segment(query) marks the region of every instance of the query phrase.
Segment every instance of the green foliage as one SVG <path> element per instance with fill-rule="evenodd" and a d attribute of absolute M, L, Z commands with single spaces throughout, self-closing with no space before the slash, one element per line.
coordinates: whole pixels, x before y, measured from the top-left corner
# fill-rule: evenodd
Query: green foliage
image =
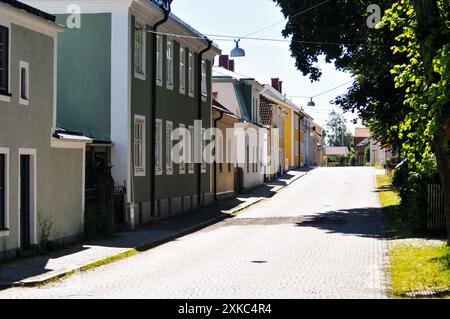
<path fill-rule="evenodd" d="M 347 161 L 348 165 L 352 166 L 356 166 L 357 157 L 356 157 L 355 153 L 351 152 L 352 153 L 349 153 L 347 157 Z"/>
<path fill-rule="evenodd" d="M 40 214 L 39 213 L 38 220 L 40 228 L 40 235 L 39 248 L 42 252 L 46 252 L 53 249 L 50 241 L 49 239 L 51 234 L 51 230 L 53 226 L 53 222 L 52 222 L 50 217 L 48 216 L 45 217 Z"/>
<path fill-rule="evenodd" d="M 370 145 L 367 145 L 364 150 L 364 163 L 367 164 L 365 165 L 370 164 L 371 160 L 370 161 L 371 154 L 371 150 Z"/>
<path fill-rule="evenodd" d="M 343 115 L 339 114 L 331 116 L 326 125 L 327 127 L 327 131 L 326 135 L 327 139 L 327 145 L 336 147 L 341 146 L 347 146 L 350 150 L 354 142 L 353 135 L 348 131 L 347 126 L 347 122 Z"/>

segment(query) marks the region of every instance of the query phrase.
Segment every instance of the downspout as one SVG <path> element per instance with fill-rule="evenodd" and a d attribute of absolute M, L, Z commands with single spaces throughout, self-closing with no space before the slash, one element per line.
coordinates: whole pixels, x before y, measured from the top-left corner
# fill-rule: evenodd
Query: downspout
<path fill-rule="evenodd" d="M 217 200 L 217 157 L 216 159 L 217 153 L 217 145 L 215 145 L 215 152 L 214 165 L 213 170 L 214 168 L 214 200 L 218 201 Z M 217 123 L 221 120 L 222 120 L 224 116 L 224 112 L 222 111 L 220 111 L 220 117 L 214 120 L 214 128 L 217 129 Z"/>
<path fill-rule="evenodd" d="M 151 205 L 151 213 L 153 217 L 156 217 L 155 202 L 156 196 L 156 182 L 155 180 L 156 176 L 155 172 L 156 168 L 156 155 L 155 151 L 156 147 L 156 120 L 157 86 L 156 82 L 157 74 L 157 50 L 156 52 L 157 44 L 157 31 L 158 27 L 167 22 L 171 11 L 171 2 L 173 1 L 168 1 L 168 9 L 164 8 L 163 3 L 160 7 L 164 14 L 164 18 L 153 25 L 152 28 L 153 35 L 152 40 L 152 95 L 150 109 L 151 107 L 151 138 L 152 142 L 151 157 L 150 187 L 151 197 L 150 195 Z"/>
<path fill-rule="evenodd" d="M 207 48 L 203 49 L 199 54 L 198 59 L 198 79 L 197 83 L 198 91 L 198 103 L 197 116 L 198 120 L 202 121 L 203 117 L 202 116 L 202 94 L 201 90 L 202 82 L 202 65 L 203 55 L 207 52 L 212 48 L 212 41 L 205 37 L 208 44 Z M 202 204 L 202 180 L 201 163 L 197 163 L 197 201 L 199 208 Z M 200 155 L 203 157 L 203 154 Z"/>

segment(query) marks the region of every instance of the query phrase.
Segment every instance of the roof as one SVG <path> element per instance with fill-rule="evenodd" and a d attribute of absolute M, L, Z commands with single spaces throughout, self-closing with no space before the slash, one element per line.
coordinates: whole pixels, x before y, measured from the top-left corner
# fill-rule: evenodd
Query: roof
<path fill-rule="evenodd" d="M 360 142 L 357 146 L 357 147 L 361 147 L 365 146 L 364 147 L 368 145 L 369 143 L 370 145 L 370 139 L 368 138 L 366 138 Z"/>
<path fill-rule="evenodd" d="M 217 109 L 218 111 L 223 112 L 228 115 L 238 118 L 236 114 L 235 114 L 215 99 L 213 99 L 213 108 Z"/>
<path fill-rule="evenodd" d="M 54 134 L 54 137 L 58 139 L 63 140 L 74 142 L 92 143 L 93 139 L 90 138 L 85 136 L 81 133 L 77 132 L 69 131 L 59 128 L 57 128 Z"/>
<path fill-rule="evenodd" d="M 260 114 L 261 120 L 263 125 L 272 125 L 273 110 L 272 109 L 271 103 L 268 99 L 261 95 L 260 100 Z"/>
<path fill-rule="evenodd" d="M 348 148 L 346 147 L 326 147 L 326 156 L 336 156 L 347 155 L 349 152 Z"/>
<path fill-rule="evenodd" d="M 370 131 L 368 128 L 356 128 L 355 131 L 355 138 L 369 138 L 371 136 Z"/>
<path fill-rule="evenodd" d="M 255 80 L 254 78 L 248 77 L 244 75 L 231 71 L 223 67 L 218 66 L 214 66 L 213 69 L 213 77 L 220 78 L 230 78 L 238 80 Z"/>
<path fill-rule="evenodd" d="M 20 10 L 22 10 L 46 20 L 51 21 L 49 22 L 54 22 L 56 21 L 55 16 L 28 5 L 24 3 L 14 0 L 0 0 L 1 3 L 4 3 L 14 7 Z"/>

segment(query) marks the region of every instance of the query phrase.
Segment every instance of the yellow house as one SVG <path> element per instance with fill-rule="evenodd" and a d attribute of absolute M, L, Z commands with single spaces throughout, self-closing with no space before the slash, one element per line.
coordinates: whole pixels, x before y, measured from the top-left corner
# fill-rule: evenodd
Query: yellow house
<path fill-rule="evenodd" d="M 272 81 L 272 85 L 265 85 L 265 89 L 262 93 L 269 99 L 278 105 L 285 111 L 286 115 L 284 122 L 284 152 L 285 156 L 284 163 L 284 169 L 287 170 L 290 168 L 303 166 L 308 164 L 308 152 L 310 145 L 308 138 L 309 134 L 304 133 L 310 126 L 306 124 L 313 119 L 301 110 L 300 108 L 282 94 L 282 81 L 275 77 Z"/>

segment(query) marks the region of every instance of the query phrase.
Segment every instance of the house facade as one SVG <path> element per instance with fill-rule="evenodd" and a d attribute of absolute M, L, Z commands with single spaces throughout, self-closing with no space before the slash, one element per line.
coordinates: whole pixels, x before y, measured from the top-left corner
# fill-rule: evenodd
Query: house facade
<path fill-rule="evenodd" d="M 267 140 L 263 138 L 267 133 L 267 129 L 261 124 L 260 107 L 260 97 L 263 86 L 254 79 L 245 77 L 234 72 L 234 62 L 230 63 L 227 56 L 220 57 L 220 66 L 214 67 L 213 76 L 213 91 L 217 93 L 216 98 L 218 102 L 227 107 L 230 111 L 238 116 L 239 120 L 235 125 L 236 133 L 237 137 L 246 137 L 236 139 L 236 160 L 237 170 L 236 187 L 238 191 L 247 191 L 264 183 L 264 157 L 267 147 Z"/>
<path fill-rule="evenodd" d="M 131 224 L 138 224 L 184 212 L 212 201 L 211 165 L 198 158 L 194 162 L 194 152 L 190 152 L 190 158 L 180 163 L 175 163 L 170 150 L 184 136 L 173 136 L 178 128 L 187 130 L 200 139 L 204 132 L 212 126 L 212 111 L 211 78 L 212 62 L 219 51 L 215 45 L 208 42 L 203 35 L 170 12 L 165 20 L 164 8 L 170 8 L 169 1 L 125 0 L 79 0 L 73 12 L 67 13 L 72 8 L 72 1 L 57 1 L 35 0 L 29 2 L 56 15 L 58 23 L 66 26 L 66 32 L 58 38 L 60 45 L 58 53 L 59 78 L 58 107 L 61 111 L 58 121 L 64 128 L 81 132 L 97 141 L 96 146 L 101 150 L 108 147 L 115 184 L 126 188 L 126 198 Z M 154 28 L 157 23 L 158 28 L 155 34 Z"/>
<path fill-rule="evenodd" d="M 321 126 L 314 122 L 312 122 L 311 133 L 312 156 L 311 159 L 312 163 L 310 164 L 313 166 L 323 166 L 324 164 L 324 130 Z"/>
<path fill-rule="evenodd" d="M 364 166 L 365 164 L 365 151 L 366 147 L 370 146 L 370 132 L 368 128 L 364 128 L 360 127 L 362 128 L 356 128 L 355 130 L 354 141 L 354 145 L 357 159 L 356 161 L 356 165 L 359 166 Z"/>
<path fill-rule="evenodd" d="M 17 249 L 30 249 L 39 244 L 46 228 L 50 227 L 49 240 L 69 243 L 79 238 L 84 222 L 84 160 L 86 144 L 92 140 L 79 136 L 75 136 L 57 129 L 56 120 L 57 67 L 56 63 L 57 35 L 64 30 L 55 23 L 55 17 L 17 1 L 2 1 L 0 6 L 0 176 L 0 259 L 12 257 Z"/>

